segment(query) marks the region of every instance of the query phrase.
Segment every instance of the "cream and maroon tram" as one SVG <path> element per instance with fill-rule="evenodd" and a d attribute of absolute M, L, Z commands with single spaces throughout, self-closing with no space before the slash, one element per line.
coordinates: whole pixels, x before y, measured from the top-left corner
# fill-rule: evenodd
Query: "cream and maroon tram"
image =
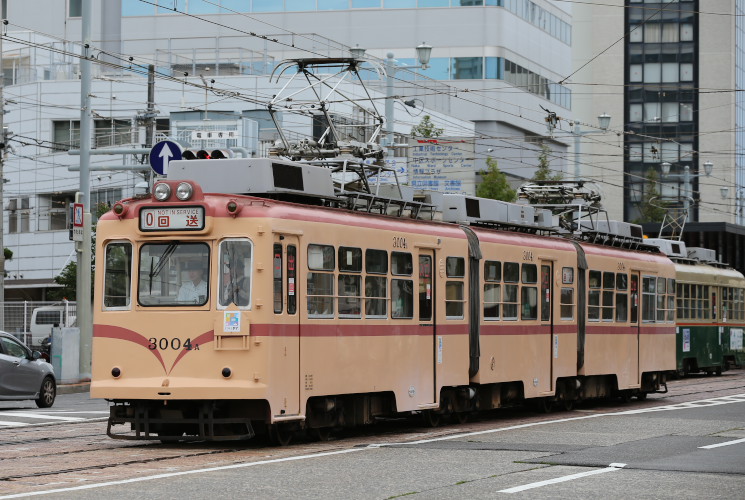
<path fill-rule="evenodd" d="M 377 416 L 421 412 L 434 422 L 442 415 L 457 415 L 532 400 L 544 406 L 609 395 L 644 397 L 664 385 L 664 373 L 675 368 L 674 267 L 667 257 L 653 250 L 633 250 L 565 238 L 494 229 L 477 224 L 480 199 L 452 199 L 466 204 L 467 217 L 455 223 L 380 214 L 348 207 L 374 203 L 371 196 L 353 197 L 346 209 L 328 205 L 334 191 L 325 190 L 298 203 L 273 199 L 280 193 L 293 201 L 329 176 L 325 167 L 269 159 L 172 162 L 168 180 L 156 182 L 152 196 L 119 202 L 98 223 L 91 396 L 112 401 L 108 432 L 112 437 L 142 439 L 240 439 L 266 428 L 283 443 L 298 428 L 319 431 L 372 422 Z M 258 181 L 271 183 L 277 190 L 250 188 Z"/>

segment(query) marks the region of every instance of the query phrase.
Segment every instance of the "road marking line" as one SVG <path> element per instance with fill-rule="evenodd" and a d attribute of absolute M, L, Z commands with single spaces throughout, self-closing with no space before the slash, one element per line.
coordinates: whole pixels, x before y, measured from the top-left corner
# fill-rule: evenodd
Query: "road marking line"
<path fill-rule="evenodd" d="M 463 438 L 472 436 L 506 431 L 556 423 L 560 423 L 601 417 L 631 415 L 668 409 L 677 409 L 672 406 L 667 405 L 652 408 L 591 415 L 530 423 L 495 429 L 437 437 L 431 439 L 396 443 L 384 443 L 372 444 L 368 446 L 330 452 L 278 459 L 228 465 L 209 468 L 167 473 L 124 480 L 43 491 L 28 492 L 4 496 L 0 496 L 0 500 L 36 496 L 103 487 L 187 475 L 255 466 L 344 454 L 357 451 L 377 449 L 385 446 L 408 445 Z M 87 422 L 98 421 L 104 421 L 108 419 L 104 417 L 99 419 L 88 419 Z M 745 397 L 745 393 L 727 397 L 731 398 L 736 396 Z M 34 426 L 47 425 L 53 425 L 49 424 L 29 424 Z M 728 401 L 726 404 L 740 402 L 744 401 Z M 718 398 L 701 401 L 716 401 Z"/>
<path fill-rule="evenodd" d="M 621 470 L 626 464 L 618 463 L 613 463 L 608 467 L 601 469 L 586 472 L 578 473 L 547 480 L 537 482 L 497 491 L 501 493 L 516 493 L 552 484 L 560 483 L 576 479 L 599 474 Z"/>
<path fill-rule="evenodd" d="M 28 425 L 21 422 L 4 421 L 0 421 L 0 426 L 15 427 L 23 426 Z"/>
<path fill-rule="evenodd" d="M 127 484 L 151 480 L 161 479 L 194 474 L 244 468 L 262 465 L 294 461 L 338 455 L 362 451 L 367 448 L 352 448 L 343 450 L 275 459 L 213 467 L 200 469 L 166 473 L 150 476 L 133 478 L 102 483 L 84 485 L 43 491 L 29 492 L 0 496 L 0 500 L 27 497 L 98 488 L 108 486 Z"/>
<path fill-rule="evenodd" d="M 700 449 L 711 449 L 741 443 L 745 442 L 745 438 L 741 439 L 739 439 L 710 445 L 698 447 Z"/>
<path fill-rule="evenodd" d="M 72 422 L 77 421 L 85 420 L 84 418 L 78 417 L 67 417 L 48 415 L 40 413 L 13 412 L 12 412 L 2 413 L 3 416 L 20 417 L 24 418 L 39 419 L 60 420 Z"/>

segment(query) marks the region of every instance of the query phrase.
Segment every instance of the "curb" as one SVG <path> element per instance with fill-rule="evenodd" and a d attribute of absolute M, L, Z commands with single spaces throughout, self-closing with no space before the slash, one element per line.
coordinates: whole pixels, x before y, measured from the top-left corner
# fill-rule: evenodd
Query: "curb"
<path fill-rule="evenodd" d="M 87 383 L 67 384 L 59 384 L 57 387 L 57 394 L 68 394 L 88 392 L 90 391 L 90 384 L 88 381 Z"/>

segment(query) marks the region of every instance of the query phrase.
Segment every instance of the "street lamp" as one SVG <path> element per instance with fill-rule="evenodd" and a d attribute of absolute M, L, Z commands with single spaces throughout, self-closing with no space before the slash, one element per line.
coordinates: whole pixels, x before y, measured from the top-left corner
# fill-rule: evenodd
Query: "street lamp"
<path fill-rule="evenodd" d="M 701 174 L 690 175 L 690 165 L 684 165 L 683 174 L 670 174 L 671 164 L 668 162 L 662 162 L 660 166 L 661 166 L 662 175 L 665 177 L 682 177 L 683 181 L 683 188 L 684 194 L 683 198 L 684 206 L 684 212 L 686 220 L 688 219 L 688 214 L 691 198 L 691 180 L 695 178 L 701 177 Z M 713 170 L 713 164 L 710 160 L 703 163 L 705 177 L 710 177 Z"/>
<path fill-rule="evenodd" d="M 384 145 L 389 148 L 389 152 L 393 157 L 394 131 L 394 114 L 393 91 L 393 82 L 397 69 L 428 69 L 431 55 L 432 47 L 425 42 L 415 48 L 419 65 L 417 66 L 407 66 L 397 67 L 394 60 L 394 54 L 391 52 L 387 53 L 385 66 L 386 76 L 385 129 L 386 144 Z M 363 59 L 366 50 L 358 45 L 350 49 L 350 53 L 354 59 Z"/>
<path fill-rule="evenodd" d="M 573 130 L 572 132 L 574 136 L 574 176 L 576 180 L 580 180 L 580 153 L 581 141 L 580 143 L 581 136 L 598 132 L 594 129 L 585 131 L 581 131 L 579 122 L 575 121 Z M 598 116 L 598 127 L 602 132 L 606 132 L 610 126 L 611 114 L 603 113 Z"/>

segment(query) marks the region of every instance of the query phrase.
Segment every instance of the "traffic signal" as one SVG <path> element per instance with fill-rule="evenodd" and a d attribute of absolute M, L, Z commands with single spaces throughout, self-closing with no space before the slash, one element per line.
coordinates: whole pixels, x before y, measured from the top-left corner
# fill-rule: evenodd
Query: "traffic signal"
<path fill-rule="evenodd" d="M 234 157 L 233 152 L 228 149 L 217 149 L 209 151 L 202 149 L 185 149 L 182 154 L 182 158 L 186 160 L 205 159 L 225 159 Z"/>

